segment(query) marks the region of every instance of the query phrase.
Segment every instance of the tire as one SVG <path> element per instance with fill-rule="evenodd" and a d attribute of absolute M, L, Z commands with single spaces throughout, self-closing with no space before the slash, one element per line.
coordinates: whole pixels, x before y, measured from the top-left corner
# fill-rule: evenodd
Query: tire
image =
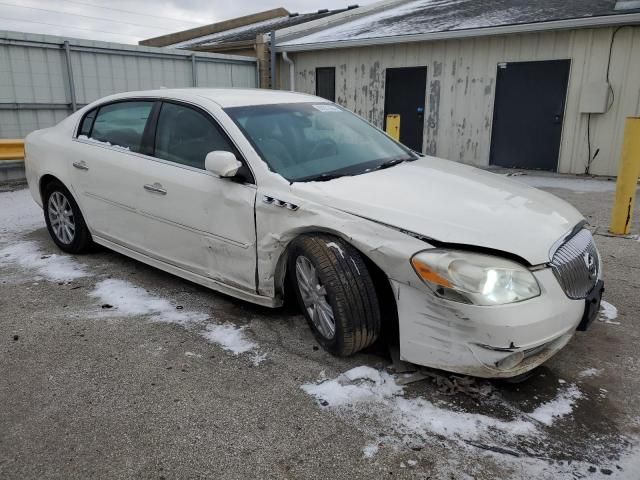
<path fill-rule="evenodd" d="M 298 302 L 317 340 L 326 351 L 339 356 L 349 356 L 371 345 L 378 338 L 381 328 L 381 317 L 379 304 L 372 278 L 362 257 L 357 250 L 342 240 L 329 235 L 302 235 L 292 242 L 287 267 L 290 274 Z M 316 280 L 315 295 L 308 292 L 313 282 L 305 281 L 305 276 L 313 280 L 314 274 Z M 333 336 L 327 317 L 328 310 L 325 303 L 329 305 L 333 319 Z"/>
<path fill-rule="evenodd" d="M 76 202 L 66 187 L 57 181 L 51 181 L 43 188 L 43 206 L 45 221 L 50 235 L 55 244 L 64 252 L 75 254 L 83 253 L 89 251 L 93 245 L 92 239 L 81 212 Z"/>

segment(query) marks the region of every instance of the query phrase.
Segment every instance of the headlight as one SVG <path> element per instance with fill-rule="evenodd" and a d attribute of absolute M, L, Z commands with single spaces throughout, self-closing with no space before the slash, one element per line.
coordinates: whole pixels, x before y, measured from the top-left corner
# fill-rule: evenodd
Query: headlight
<path fill-rule="evenodd" d="M 494 256 L 454 250 L 433 249 L 417 253 L 411 260 L 412 265 L 418 276 L 439 295 L 450 300 L 478 305 L 499 305 L 521 301 L 540 295 L 540 288 L 534 276 L 526 267 L 515 262 Z"/>

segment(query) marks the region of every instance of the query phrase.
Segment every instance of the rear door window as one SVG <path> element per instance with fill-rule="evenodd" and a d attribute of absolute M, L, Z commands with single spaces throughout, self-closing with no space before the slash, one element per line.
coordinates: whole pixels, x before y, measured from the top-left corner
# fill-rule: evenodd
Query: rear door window
<path fill-rule="evenodd" d="M 129 101 L 110 104 L 100 107 L 88 137 L 94 140 L 125 148 L 133 152 L 140 152 L 144 130 L 154 102 L 150 101 Z M 83 122 L 81 133 L 85 130 Z"/>

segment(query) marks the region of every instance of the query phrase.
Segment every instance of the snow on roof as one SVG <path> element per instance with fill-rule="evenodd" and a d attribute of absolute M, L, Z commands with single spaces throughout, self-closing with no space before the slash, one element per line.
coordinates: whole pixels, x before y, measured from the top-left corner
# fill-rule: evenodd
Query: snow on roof
<path fill-rule="evenodd" d="M 640 12 L 640 9 L 622 12 L 615 10 L 616 0 L 610 0 L 514 0 L 412 0 L 384 10 L 379 10 L 356 18 L 312 33 L 308 35 L 278 43 L 279 47 L 317 43 L 347 41 L 463 30 L 469 29 L 534 23 Z"/>
<path fill-rule="evenodd" d="M 260 22 L 253 23 L 235 28 L 195 38 L 169 45 L 167 47 L 176 48 L 187 48 L 197 46 L 203 46 L 206 44 L 215 44 L 227 39 L 230 37 L 243 37 L 251 31 L 263 29 L 265 31 L 269 31 L 271 27 L 279 26 L 278 24 L 288 17 L 287 16 L 283 16 L 265 20 Z"/>
<path fill-rule="evenodd" d="M 269 19 L 195 38 L 170 45 L 167 47 L 178 48 L 184 48 L 203 47 L 228 42 L 232 42 L 248 40 L 254 40 L 258 34 L 264 33 L 297 25 L 328 16 L 341 12 L 341 10 L 326 11 L 282 16 Z"/>

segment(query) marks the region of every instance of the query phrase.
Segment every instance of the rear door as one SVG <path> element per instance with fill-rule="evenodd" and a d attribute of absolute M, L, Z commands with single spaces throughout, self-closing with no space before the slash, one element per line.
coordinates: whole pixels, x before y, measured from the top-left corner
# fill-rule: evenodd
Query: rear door
<path fill-rule="evenodd" d="M 204 169 L 206 153 L 217 150 L 232 151 L 240 161 L 245 162 L 235 145 L 209 113 L 194 105 L 171 101 L 164 101 L 151 120 L 151 150 L 142 170 L 134 175 L 138 182 L 135 187 L 140 194 L 136 205 L 140 225 L 144 226 L 144 244 L 140 246 L 150 255 L 193 272 L 244 290 L 255 292 L 256 259 L 254 210 L 256 190 L 252 175 L 245 163 L 236 179 L 220 178 Z"/>
<path fill-rule="evenodd" d="M 88 224 L 94 234 L 109 240 L 122 244 L 134 244 L 141 241 L 144 235 L 138 228 L 136 206 L 141 193 L 137 187 L 141 181 L 140 177 L 136 178 L 136 172 L 140 170 L 140 163 L 144 161 L 143 152 L 143 135 L 154 104 L 154 99 L 120 101 L 103 105 L 89 112 L 82 120 L 76 137 L 70 150 L 69 167 L 72 186 Z"/>

